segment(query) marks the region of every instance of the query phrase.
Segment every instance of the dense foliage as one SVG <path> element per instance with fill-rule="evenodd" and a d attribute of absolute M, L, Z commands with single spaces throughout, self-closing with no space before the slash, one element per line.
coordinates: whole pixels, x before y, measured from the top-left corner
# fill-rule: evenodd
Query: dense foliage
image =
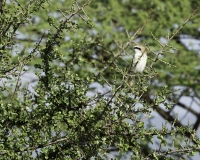
<path fill-rule="evenodd" d="M 188 47 L 184 41 L 192 42 L 200 37 L 199 7 L 200 2 L 184 0 L 170 1 L 130 0 L 55 0 L 34 0 L 30 1 L 22 0 L 2 0 L 0 4 L 0 45 L 1 59 L 0 76 L 1 80 L 0 109 L 0 154 L 2 159 L 109 159 L 113 158 L 148 159 L 187 159 L 199 151 L 200 142 L 197 135 L 200 119 L 199 113 L 196 108 L 200 107 L 200 65 L 200 55 L 192 43 Z M 138 74 L 132 72 L 131 68 L 132 58 L 134 54 L 133 45 L 139 42 L 148 48 L 148 63 L 144 73 Z M 194 117 L 195 122 L 184 124 L 181 120 L 186 117 L 174 111 L 178 107 L 180 111 L 186 110 Z M 155 112 L 159 114 L 166 122 L 160 128 L 150 122 Z M 187 102 L 184 98 L 189 99 L 191 103 Z M 28 81 L 24 80 L 28 75 Z"/>

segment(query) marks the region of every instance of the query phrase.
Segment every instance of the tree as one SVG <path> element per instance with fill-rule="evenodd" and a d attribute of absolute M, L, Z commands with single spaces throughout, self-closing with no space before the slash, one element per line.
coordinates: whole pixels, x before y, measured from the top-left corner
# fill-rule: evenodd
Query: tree
<path fill-rule="evenodd" d="M 1 142 L 0 152 L 2 159 L 27 159 L 31 158 L 40 159 L 96 159 L 111 158 L 109 154 L 115 151 L 119 153 L 119 157 L 130 153 L 133 159 L 165 159 L 190 158 L 195 152 L 199 152 L 199 141 L 197 134 L 200 119 L 199 113 L 181 101 L 184 96 L 189 97 L 199 108 L 199 72 L 199 66 L 200 57 L 197 51 L 188 49 L 182 40 L 191 38 L 199 39 L 199 2 L 186 0 L 176 1 L 137 1 L 96 1 L 89 0 L 71 1 L 58 0 L 8 1 L 3 0 L 0 5 L 1 19 L 1 91 L 0 98 L 1 102 L 0 137 Z M 147 68 L 143 74 L 136 74 L 131 71 L 131 63 L 133 55 L 133 45 L 139 42 L 147 47 L 149 56 Z M 181 123 L 179 115 L 172 110 L 178 106 L 196 116 L 196 123 L 187 125 Z M 159 129 L 149 121 L 154 111 L 161 115 L 167 122 Z M 24 74 L 35 74 L 38 80 L 32 79 L 27 85 L 22 79 Z M 156 150 L 149 145 L 158 143 Z M 37 84 L 33 84 L 36 80 Z"/>

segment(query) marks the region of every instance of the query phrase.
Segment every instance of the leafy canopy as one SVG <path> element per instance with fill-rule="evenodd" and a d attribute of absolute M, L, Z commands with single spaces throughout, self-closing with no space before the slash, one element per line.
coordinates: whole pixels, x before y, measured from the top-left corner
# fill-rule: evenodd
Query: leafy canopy
<path fill-rule="evenodd" d="M 199 2 L 186 0 L 178 1 L 143 1 L 117 0 L 113 1 L 101 0 L 82 0 L 78 1 L 54 0 L 39 0 L 27 1 L 23 0 L 7 1 L 3 0 L 0 4 L 1 35 L 0 40 L 1 63 L 0 72 L 1 84 L 0 105 L 0 154 L 3 159 L 90 159 L 121 158 L 129 152 L 134 159 L 166 159 L 187 158 L 199 151 L 199 140 L 196 134 L 200 120 L 198 113 L 180 100 L 185 96 L 190 97 L 193 103 L 199 104 L 199 65 L 200 57 L 196 50 L 189 50 L 183 41 L 191 38 L 198 39 L 200 34 L 199 29 Z M 136 74 L 131 71 L 131 65 L 134 44 L 139 42 L 148 48 L 148 64 L 143 74 Z M 192 113 L 197 119 L 194 124 L 183 124 L 172 109 L 180 107 Z M 158 129 L 155 124 L 151 124 L 151 116 L 156 112 L 161 115 L 167 122 Z M 29 76 L 29 83 L 25 83 L 24 77 Z M 115 151 L 119 154 L 114 157 L 110 155 Z"/>

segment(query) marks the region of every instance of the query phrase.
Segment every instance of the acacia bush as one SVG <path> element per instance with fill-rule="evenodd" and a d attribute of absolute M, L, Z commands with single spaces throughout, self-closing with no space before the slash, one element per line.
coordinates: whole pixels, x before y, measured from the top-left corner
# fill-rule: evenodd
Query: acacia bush
<path fill-rule="evenodd" d="M 198 39 L 200 34 L 198 29 L 199 25 L 199 2 L 183 0 L 183 1 L 152 2 L 148 0 L 144 3 L 139 1 L 102 1 L 82 0 L 78 1 L 52 0 L 37 0 L 27 1 L 23 0 L 7 1 L 3 0 L 0 4 L 1 61 L 0 76 L 1 80 L 0 109 L 0 154 L 2 159 L 109 159 L 113 158 L 144 159 L 185 159 L 193 156 L 199 149 L 200 142 L 197 135 L 200 118 L 198 112 L 193 108 L 182 102 L 181 98 L 188 96 L 199 108 L 199 65 L 200 57 L 197 51 L 188 49 L 181 40 L 189 38 Z M 136 74 L 131 71 L 131 63 L 133 56 L 133 45 L 139 42 L 148 48 L 148 63 L 144 73 Z M 193 114 L 196 119 L 195 123 L 182 124 L 179 115 L 174 112 L 175 107 L 180 107 Z M 150 122 L 155 111 L 167 121 L 159 128 Z M 29 77 L 28 84 L 24 79 L 25 75 Z"/>

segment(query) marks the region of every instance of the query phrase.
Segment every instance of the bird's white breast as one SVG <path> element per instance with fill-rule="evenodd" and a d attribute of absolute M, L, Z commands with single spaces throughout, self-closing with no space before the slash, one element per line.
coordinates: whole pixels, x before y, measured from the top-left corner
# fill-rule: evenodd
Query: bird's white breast
<path fill-rule="evenodd" d="M 133 62 L 134 72 L 142 72 L 144 69 L 146 65 L 147 59 L 147 57 L 146 53 L 143 53 L 142 55 L 141 51 L 137 50 L 136 51 Z"/>

